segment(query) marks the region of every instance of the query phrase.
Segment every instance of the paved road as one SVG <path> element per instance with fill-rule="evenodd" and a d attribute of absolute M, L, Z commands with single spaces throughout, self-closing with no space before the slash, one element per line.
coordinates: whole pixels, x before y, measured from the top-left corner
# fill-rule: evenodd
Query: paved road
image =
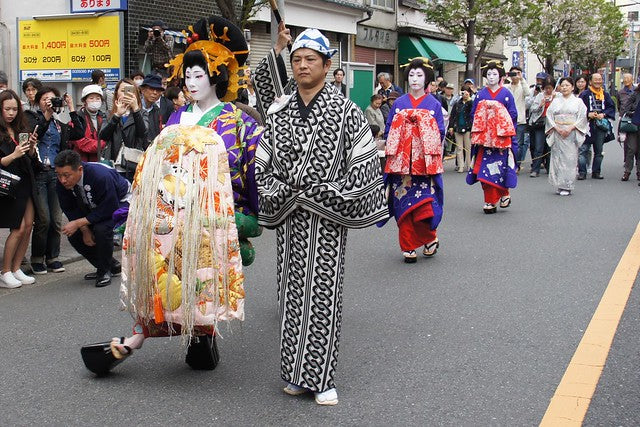
<path fill-rule="evenodd" d="M 337 378 L 340 404 L 332 408 L 319 408 L 310 397 L 292 397 L 282 394 L 279 376 L 275 282 L 274 234 L 269 232 L 255 242 L 259 257 L 247 273 L 246 321 L 223 330 L 221 365 L 212 373 L 192 372 L 184 362 L 179 339 L 151 339 L 108 378 L 97 379 L 82 367 L 79 346 L 130 332 L 130 315 L 117 310 L 118 283 L 99 290 L 81 279 L 91 269 L 85 261 L 69 264 L 66 274 L 43 276 L 35 285 L 12 291 L 0 290 L 0 384 L 0 425 L 27 424 L 128 424 L 317 425 L 534 425 L 539 423 L 639 219 L 640 189 L 635 182 L 619 182 L 621 150 L 614 142 L 607 145 L 603 181 L 580 181 L 573 197 L 558 197 L 544 176 L 534 179 L 523 175 L 510 208 L 490 217 L 483 214 L 481 188 L 464 184 L 464 175 L 453 172 L 449 162 L 445 176 L 445 216 L 440 228 L 441 250 L 434 259 L 419 259 L 417 264 L 405 265 L 398 250 L 395 224 L 350 232 L 345 282 L 343 329 Z M 591 425 L 636 425 L 640 422 L 637 336 L 640 325 L 637 288 L 616 337 L 610 358 L 585 423 Z"/>

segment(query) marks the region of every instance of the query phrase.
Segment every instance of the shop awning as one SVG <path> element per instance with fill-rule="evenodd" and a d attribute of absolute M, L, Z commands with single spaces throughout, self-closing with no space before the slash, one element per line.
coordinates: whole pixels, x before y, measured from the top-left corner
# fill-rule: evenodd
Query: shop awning
<path fill-rule="evenodd" d="M 399 64 L 403 64 L 408 63 L 410 58 L 421 56 L 426 57 L 434 61 L 466 63 L 466 57 L 455 43 L 447 41 L 439 40 L 423 37 L 400 36 L 398 41 L 399 49 L 398 55 L 399 57 Z"/>

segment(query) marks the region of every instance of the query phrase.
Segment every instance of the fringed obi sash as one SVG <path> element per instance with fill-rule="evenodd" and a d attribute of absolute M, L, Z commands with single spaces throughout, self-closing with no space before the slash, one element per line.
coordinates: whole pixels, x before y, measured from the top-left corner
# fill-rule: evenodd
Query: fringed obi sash
<path fill-rule="evenodd" d="M 471 143 L 489 148 L 507 148 L 511 147 L 511 137 L 516 135 L 512 119 L 507 109 L 501 102 L 493 100 L 482 100 L 477 105 L 473 120 L 473 124 L 471 132 Z"/>
<path fill-rule="evenodd" d="M 227 155 L 224 142 L 214 130 L 200 126 L 172 125 L 165 128 L 147 150 L 138 167 L 134 181 L 132 199 L 123 244 L 123 262 L 122 301 L 139 318 L 181 325 L 180 331 L 183 336 L 190 337 L 196 325 L 216 326 L 219 320 L 244 319 L 244 293 L 242 268 Z"/>
<path fill-rule="evenodd" d="M 386 173 L 409 175 L 435 175 L 443 172 L 442 153 L 442 141 L 436 120 L 427 109 L 404 109 L 395 114 L 387 137 L 385 153 L 387 157 L 385 169 Z"/>

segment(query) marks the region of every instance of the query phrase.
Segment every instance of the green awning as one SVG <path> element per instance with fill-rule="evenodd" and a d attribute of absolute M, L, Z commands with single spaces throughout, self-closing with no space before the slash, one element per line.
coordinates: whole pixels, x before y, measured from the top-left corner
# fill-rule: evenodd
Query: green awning
<path fill-rule="evenodd" d="M 425 57 L 431 60 L 431 57 L 423 45 L 420 41 L 420 38 L 410 37 L 404 36 L 400 36 L 398 42 L 398 64 L 401 66 L 410 62 L 410 59 L 417 57 Z"/>
<path fill-rule="evenodd" d="M 398 54 L 399 60 L 399 64 L 409 63 L 409 59 L 418 56 L 423 56 L 435 61 L 466 63 L 466 57 L 455 43 L 447 41 L 439 40 L 423 37 L 418 37 L 400 36 L 399 41 L 399 50 Z"/>

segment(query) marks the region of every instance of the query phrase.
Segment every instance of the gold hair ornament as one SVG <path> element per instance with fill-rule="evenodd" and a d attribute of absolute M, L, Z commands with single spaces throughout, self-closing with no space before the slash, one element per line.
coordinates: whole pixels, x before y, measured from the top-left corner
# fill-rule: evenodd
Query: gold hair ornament
<path fill-rule="evenodd" d="M 400 68 L 406 67 L 410 65 L 413 61 L 417 60 L 421 60 L 423 66 L 427 67 L 425 68 L 433 69 L 433 67 L 429 59 L 424 57 L 417 57 L 413 58 L 410 58 L 408 63 L 401 65 L 400 64 Z"/>
<path fill-rule="evenodd" d="M 210 76 L 219 75 L 218 66 L 225 65 L 229 71 L 229 82 L 226 94 L 221 100 L 226 102 L 235 100 L 240 89 L 246 87 L 246 82 L 240 83 L 240 71 L 244 71 L 247 67 L 238 65 L 235 55 L 247 54 L 249 50 L 235 51 L 231 51 L 217 40 L 226 42 L 231 40 L 227 35 L 228 27 L 225 26 L 222 35 L 218 36 L 213 32 L 213 23 L 209 27 L 209 40 L 198 40 L 198 34 L 194 31 L 193 26 L 189 26 L 189 30 L 193 36 L 188 37 L 188 42 L 191 42 L 183 54 L 176 55 L 165 67 L 173 67 L 170 80 L 177 77 L 184 78 L 183 61 L 184 54 L 197 50 L 201 51 L 208 65 L 208 72 Z M 183 30 L 182 33 L 187 36 L 187 32 Z"/>

